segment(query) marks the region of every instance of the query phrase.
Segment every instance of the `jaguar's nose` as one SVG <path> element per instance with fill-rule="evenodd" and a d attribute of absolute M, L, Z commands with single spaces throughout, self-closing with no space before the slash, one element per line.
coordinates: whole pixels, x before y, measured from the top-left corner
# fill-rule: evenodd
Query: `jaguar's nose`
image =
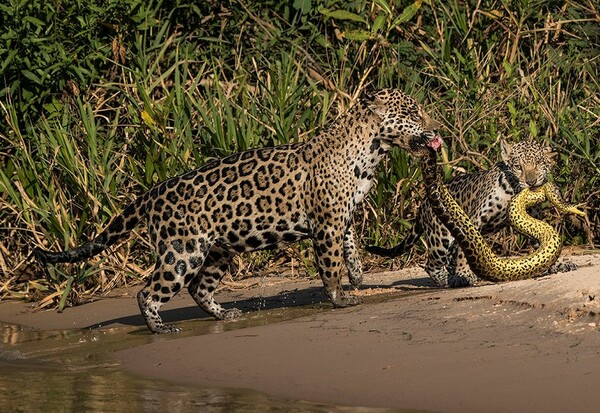
<path fill-rule="evenodd" d="M 546 178 L 543 176 L 541 176 L 533 171 L 528 171 L 525 175 L 525 181 L 530 188 L 535 188 L 541 186 L 545 183 L 546 183 Z"/>

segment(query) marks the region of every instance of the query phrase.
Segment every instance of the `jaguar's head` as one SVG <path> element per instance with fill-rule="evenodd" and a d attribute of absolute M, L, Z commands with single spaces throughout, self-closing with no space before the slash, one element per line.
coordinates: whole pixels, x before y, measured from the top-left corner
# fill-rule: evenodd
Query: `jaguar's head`
<path fill-rule="evenodd" d="M 553 158 L 554 154 L 549 146 L 542 144 L 530 139 L 519 142 L 513 145 L 502 139 L 501 142 L 501 157 L 511 171 L 517 178 L 520 184 L 524 188 L 536 188 L 546 183 L 554 162 Z"/>
<path fill-rule="evenodd" d="M 381 119 L 379 136 L 383 144 L 391 146 L 398 146 L 414 154 L 421 156 L 428 154 L 428 148 L 438 149 L 442 144 L 441 137 L 436 133 L 439 123 L 432 119 L 414 99 L 397 89 L 382 89 L 367 97 L 367 107 Z"/>

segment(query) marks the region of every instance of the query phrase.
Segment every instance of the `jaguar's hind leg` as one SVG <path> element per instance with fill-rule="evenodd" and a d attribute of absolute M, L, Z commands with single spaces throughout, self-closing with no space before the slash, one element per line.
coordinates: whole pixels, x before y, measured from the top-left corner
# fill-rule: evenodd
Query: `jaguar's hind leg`
<path fill-rule="evenodd" d="M 159 313 L 160 308 L 164 302 L 168 301 L 169 297 L 166 301 L 162 301 L 160 296 L 152 293 L 152 285 L 158 285 L 151 283 L 150 285 L 138 292 L 137 297 L 139 307 L 145 322 L 150 331 L 158 334 L 176 332 L 181 330 L 173 325 L 165 325 Z"/>
<path fill-rule="evenodd" d="M 198 270 L 204 261 L 205 253 L 203 248 L 199 248 L 199 243 L 195 241 L 181 242 L 177 240 L 170 241 L 170 246 L 162 255 L 157 258 L 155 269 L 152 276 L 144 288 L 137 295 L 139 308 L 149 329 L 154 333 L 167 333 L 179 331 L 178 327 L 164 324 L 159 312 L 160 307 L 167 302 L 195 277 Z"/>
<path fill-rule="evenodd" d="M 232 254 L 228 251 L 222 248 L 214 246 L 209 252 L 203 267 L 197 276 L 193 278 L 188 286 L 188 291 L 193 298 L 200 307 L 209 314 L 220 320 L 236 318 L 242 314 L 238 308 L 225 309 L 218 303 L 214 299 L 214 293 L 225 273 L 229 270 Z"/>
<path fill-rule="evenodd" d="M 351 285 L 358 288 L 362 283 L 363 279 L 363 275 L 362 264 L 356 247 L 355 240 L 354 230 L 351 225 L 346 232 L 344 237 L 343 246 L 344 257 L 348 271 L 348 278 Z"/>
<path fill-rule="evenodd" d="M 448 266 L 449 270 L 448 281 L 449 286 L 453 288 L 460 287 L 473 286 L 477 281 L 477 277 L 473 272 L 469 266 L 465 256 L 461 248 L 457 244 L 456 242 L 453 242 L 449 249 L 449 254 L 452 258 Z"/>
<path fill-rule="evenodd" d="M 445 287 L 448 285 L 448 272 L 446 266 L 447 261 L 448 257 L 446 256 L 448 252 L 445 248 L 430 247 L 427 254 L 427 260 L 424 268 L 427 273 L 433 280 L 438 286 Z"/>
<path fill-rule="evenodd" d="M 548 275 L 552 274 L 568 272 L 577 270 L 578 266 L 574 262 L 561 260 L 554 263 L 543 275 Z"/>

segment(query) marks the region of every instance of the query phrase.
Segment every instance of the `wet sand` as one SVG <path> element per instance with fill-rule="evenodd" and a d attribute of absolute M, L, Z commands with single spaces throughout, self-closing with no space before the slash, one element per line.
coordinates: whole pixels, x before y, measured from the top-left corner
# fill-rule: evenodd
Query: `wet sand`
<path fill-rule="evenodd" d="M 364 305 L 344 309 L 332 309 L 322 293 L 320 281 L 297 278 L 251 278 L 225 288 L 217 297 L 221 302 L 241 308 L 247 313 L 240 321 L 218 322 L 206 317 L 186 294 L 182 294 L 164 307 L 163 318 L 191 331 L 202 325 L 210 333 L 201 335 L 158 336 L 148 344 L 116 352 L 114 356 L 126 370 L 140 376 L 207 388 L 253 389 L 276 397 L 341 405 L 383 407 L 446 412 L 596 412 L 600 407 L 600 255 L 568 257 L 581 266 L 577 271 L 529 280 L 459 289 L 436 289 L 421 268 L 410 268 L 392 272 L 366 274 L 365 284 L 358 293 L 364 297 Z M 61 314 L 51 311 L 32 312 L 26 304 L 8 301 L 0 302 L 0 321 L 46 330 L 67 329 L 137 327 L 134 334 L 146 334 L 135 298 L 135 290 L 121 290 L 107 298 L 66 310 Z"/>

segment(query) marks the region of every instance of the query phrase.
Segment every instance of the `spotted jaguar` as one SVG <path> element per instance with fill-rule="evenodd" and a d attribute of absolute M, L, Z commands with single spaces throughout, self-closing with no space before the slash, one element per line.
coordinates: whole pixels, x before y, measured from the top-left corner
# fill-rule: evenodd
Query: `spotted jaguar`
<path fill-rule="evenodd" d="M 486 234 L 496 232 L 508 224 L 508 208 L 513 197 L 524 188 L 537 188 L 546 183 L 553 164 L 553 155 L 549 147 L 530 139 L 512 145 L 501 139 L 501 155 L 502 161 L 487 170 L 457 176 L 448 182 L 447 186 L 453 197 L 463 209 L 480 232 Z M 415 223 L 404 240 L 392 248 L 384 248 L 377 246 L 366 246 L 367 251 L 382 256 L 395 257 L 403 254 L 413 247 L 423 233 L 428 249 L 425 270 L 438 285 L 456 287 L 472 285 L 477 281 L 477 277 L 470 269 L 462 251 L 455 242 L 453 237 L 432 210 L 427 199 L 419 207 Z M 572 263 L 558 263 L 549 272 L 568 271 L 574 269 Z"/>
<path fill-rule="evenodd" d="M 33 254 L 43 263 L 75 262 L 87 259 L 103 251 L 123 238 L 146 218 L 150 240 L 156 251 L 156 264 L 147 284 L 137 295 L 138 303 L 146 324 L 153 333 L 166 333 L 178 331 L 178 327 L 164 324 L 159 313 L 159 308 L 185 287 L 200 307 L 217 319 L 232 319 L 242 314 L 237 308 L 225 309 L 214 300 L 214 294 L 234 255 L 239 253 L 271 248 L 308 238 L 313 241 L 317 267 L 327 296 L 336 308 L 359 304 L 361 298 L 345 293 L 342 288 L 341 276 L 345 265 L 351 285 L 358 286 L 362 283 L 362 268 L 355 245 L 352 215 L 371 187 L 378 164 L 393 147 L 400 147 L 417 155 L 426 155 L 429 148 L 438 149 L 442 140 L 435 132 L 437 124 L 414 99 L 395 89 L 383 89 L 360 100 L 345 114 L 311 140 L 300 143 L 249 150 L 215 160 L 197 169 L 158 184 L 138 198 L 110 223 L 106 229 L 90 242 L 72 250 L 53 252 L 36 249 Z"/>

